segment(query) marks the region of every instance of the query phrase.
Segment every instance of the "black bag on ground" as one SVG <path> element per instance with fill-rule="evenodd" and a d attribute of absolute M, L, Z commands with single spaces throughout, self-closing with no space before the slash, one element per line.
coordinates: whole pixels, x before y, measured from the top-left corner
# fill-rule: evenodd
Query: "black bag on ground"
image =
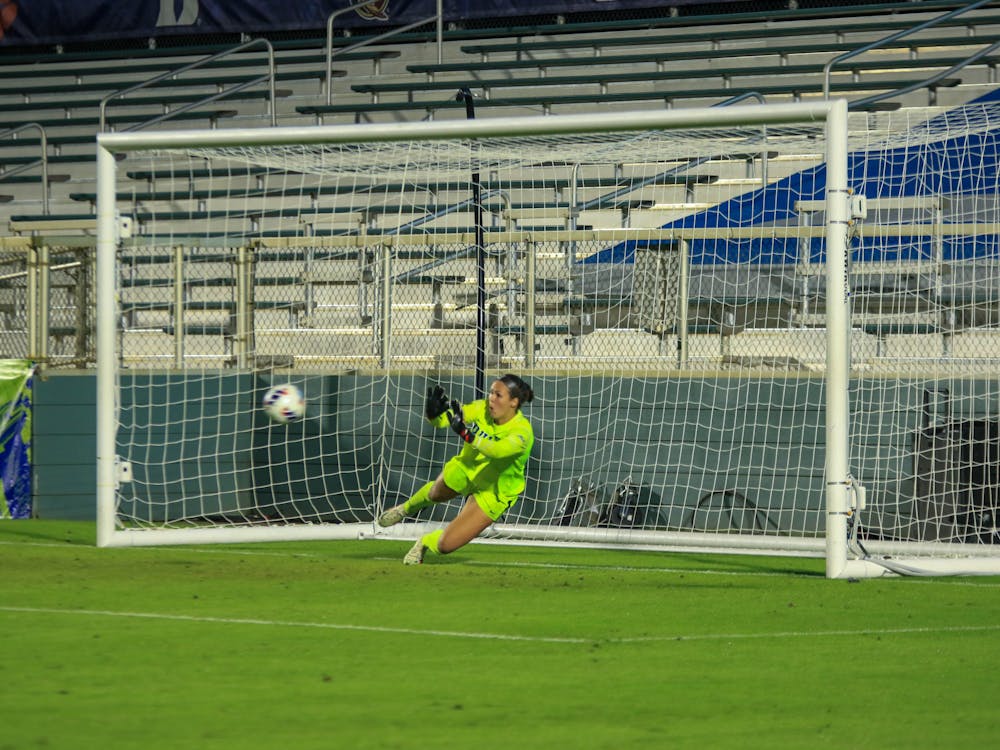
<path fill-rule="evenodd" d="M 595 483 L 586 481 L 582 478 L 578 478 L 573 481 L 569 490 L 560 501 L 553 516 L 552 524 L 560 526 L 592 526 L 598 523 L 601 514 L 597 488 Z"/>
<path fill-rule="evenodd" d="M 602 510 L 600 525 L 605 526 L 623 528 L 638 528 L 643 526 L 647 509 L 651 501 L 651 493 L 633 482 L 632 478 L 628 477 L 623 482 L 612 489 L 607 502 Z"/>

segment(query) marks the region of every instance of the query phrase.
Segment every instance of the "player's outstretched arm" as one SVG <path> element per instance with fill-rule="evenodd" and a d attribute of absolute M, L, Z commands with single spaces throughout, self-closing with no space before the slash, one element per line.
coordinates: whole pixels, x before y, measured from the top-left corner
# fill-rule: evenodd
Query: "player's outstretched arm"
<path fill-rule="evenodd" d="M 451 400 L 451 412 L 449 421 L 451 428 L 464 442 L 469 443 L 473 442 L 473 436 L 465 422 L 461 404 L 456 400 Z"/>
<path fill-rule="evenodd" d="M 452 430 L 465 442 L 470 444 L 482 454 L 492 459 L 499 459 L 511 457 L 523 452 L 528 442 L 530 434 L 526 434 L 522 431 L 517 431 L 500 440 L 493 440 L 480 433 L 476 425 L 469 425 L 465 422 L 461 404 L 456 400 L 452 400 L 449 415 L 449 424 Z"/>

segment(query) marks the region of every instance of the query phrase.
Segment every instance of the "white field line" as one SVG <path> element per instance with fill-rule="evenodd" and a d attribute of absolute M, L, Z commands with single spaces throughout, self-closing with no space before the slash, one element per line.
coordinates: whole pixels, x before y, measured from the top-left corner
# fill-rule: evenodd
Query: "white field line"
<path fill-rule="evenodd" d="M 139 552 L 148 552 L 152 551 L 167 552 L 179 552 L 211 554 L 295 558 L 305 558 L 322 557 L 318 554 L 298 552 L 292 553 L 276 551 L 258 550 L 248 550 L 244 548 L 234 548 L 223 546 L 218 547 L 204 546 L 178 546 L 162 546 L 132 547 L 130 551 Z M 82 548 L 96 550 L 97 548 L 89 544 L 85 545 L 68 543 L 42 542 L 0 541 L 0 546 L 59 548 L 65 550 L 78 551 Z"/>
<path fill-rule="evenodd" d="M 969 626 L 914 627 L 904 628 L 869 628 L 817 631 L 782 631 L 770 633 L 732 633 L 649 636 L 641 637 L 630 637 L 618 639 L 609 639 L 610 642 L 629 643 L 639 643 L 656 641 L 741 640 L 782 639 L 809 637 L 852 637 L 924 634 L 965 633 L 1000 631 L 1000 623 L 995 625 Z"/>
<path fill-rule="evenodd" d="M 411 635 L 449 637 L 455 638 L 576 644 L 591 643 L 593 639 L 564 637 L 524 636 L 512 634 L 481 632 L 471 632 L 361 625 L 351 624 L 277 620 L 250 618 L 233 618 L 185 615 L 165 613 L 75 609 L 40 608 L 30 607 L 0 606 L 0 612 L 126 618 L 232 625 L 249 625 L 275 627 L 306 628 Z"/>
<path fill-rule="evenodd" d="M 757 633 L 715 633 L 671 634 L 631 637 L 554 637 L 482 632 L 455 631 L 299 621 L 198 616 L 165 613 L 7 606 L 0 606 L 0 612 L 35 614 L 125 618 L 230 625 L 247 625 L 271 627 L 303 628 L 470 639 L 579 645 L 596 643 L 623 644 L 674 641 L 731 641 L 773 639 L 847 637 L 903 635 L 935 635 L 950 633 L 994 632 L 1000 630 L 1000 625 L 887 628 L 868 628 L 816 631 L 785 631 Z"/>

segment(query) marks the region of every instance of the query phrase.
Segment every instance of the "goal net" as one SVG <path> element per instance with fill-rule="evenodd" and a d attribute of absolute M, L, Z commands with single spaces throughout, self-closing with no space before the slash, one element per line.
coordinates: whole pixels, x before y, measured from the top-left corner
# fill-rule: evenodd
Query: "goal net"
<path fill-rule="evenodd" d="M 997 186 L 993 104 L 968 105 L 960 113 L 922 110 L 848 116 L 843 101 L 616 114 L 331 127 L 101 135 L 98 166 L 99 543 L 103 545 L 365 537 L 411 538 L 454 517 L 459 503 L 440 504 L 389 530 L 372 520 L 434 478 L 459 445 L 450 430 L 435 430 L 423 417 L 424 393 L 433 384 L 466 404 L 507 371 L 529 380 L 537 399 L 524 408 L 537 440 L 521 499 L 484 537 L 496 540 L 825 555 L 830 576 L 986 571 L 996 566 L 998 357 Z M 275 423 L 260 406 L 265 390 L 283 382 L 298 386 L 307 401 L 303 420 Z"/>

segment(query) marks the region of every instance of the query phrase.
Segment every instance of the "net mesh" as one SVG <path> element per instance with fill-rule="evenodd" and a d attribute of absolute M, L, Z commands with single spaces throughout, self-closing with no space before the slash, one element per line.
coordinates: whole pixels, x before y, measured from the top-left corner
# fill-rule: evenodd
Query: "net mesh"
<path fill-rule="evenodd" d="M 120 484 L 118 522 L 123 528 L 231 524 L 369 524 L 381 508 L 398 504 L 435 475 L 458 447 L 451 432 L 433 430 L 423 419 L 423 393 L 433 383 L 465 403 L 481 396 L 479 381 L 516 371 L 532 383 L 537 400 L 525 409 L 538 437 L 523 496 L 491 534 L 652 543 L 683 533 L 769 540 L 790 550 L 821 550 L 824 530 L 826 306 L 823 123 L 524 137 L 128 151 L 119 165 L 119 207 L 134 218 L 136 231 L 119 249 L 119 456 L 132 467 L 132 481 Z M 997 476 L 997 297 L 995 105 L 981 102 L 956 111 L 918 110 L 851 116 L 848 177 L 856 197 L 851 236 L 851 465 L 868 491 L 869 508 L 854 520 L 863 543 L 928 542 L 987 548 L 994 543 Z M 258 406 L 264 389 L 290 381 L 306 393 L 306 419 L 294 425 L 272 424 Z M 422 513 L 420 523 L 444 522 L 458 510 L 456 501 Z M 479 306 L 480 232 L 484 305 Z M 409 521 L 390 533 L 413 533 Z"/>

